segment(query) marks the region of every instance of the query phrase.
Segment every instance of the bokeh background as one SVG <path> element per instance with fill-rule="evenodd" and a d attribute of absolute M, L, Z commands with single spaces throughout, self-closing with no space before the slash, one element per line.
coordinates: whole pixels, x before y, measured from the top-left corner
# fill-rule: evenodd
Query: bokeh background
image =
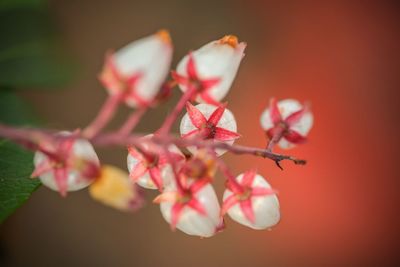
<path fill-rule="evenodd" d="M 123 214 L 93 202 L 85 191 L 72 194 L 65 200 L 44 187 L 37 190 L 26 204 L 0 226 L 1 265 L 10 266 L 305 266 L 399 266 L 399 173 L 398 169 L 399 107 L 399 8 L 395 1 L 277 1 L 213 0 L 191 1 L 58 0 L 50 2 L 48 8 L 64 46 L 79 64 L 77 77 L 61 90 L 36 90 L 19 94 L 32 105 L 38 116 L 51 128 L 72 129 L 85 126 L 96 113 L 106 95 L 96 78 L 101 67 L 105 50 L 118 47 L 162 28 L 170 29 L 175 46 L 174 66 L 187 51 L 226 34 L 235 34 L 248 43 L 246 56 L 227 100 L 238 121 L 239 131 L 244 137 L 237 143 L 264 147 L 266 140 L 259 126 L 259 116 L 271 96 L 311 101 L 316 123 L 310 134 L 308 143 L 287 153 L 308 159 L 308 164 L 303 167 L 284 162 L 284 171 L 280 171 L 273 162 L 248 156 L 223 156 L 236 173 L 255 166 L 280 193 L 282 220 L 272 231 L 257 231 L 246 228 L 227 218 L 228 230 L 210 239 L 201 239 L 170 231 L 157 206 L 150 204 L 155 192 L 147 192 L 147 207 L 134 214 Z M 146 115 L 138 130 L 148 132 L 156 129 L 179 96 L 178 90 L 171 101 Z M 122 149 L 100 149 L 102 161 L 125 168 L 126 151 Z M 111 128 L 122 122 L 128 111 L 123 108 Z M 223 192 L 222 181 L 216 181 L 217 191 Z"/>

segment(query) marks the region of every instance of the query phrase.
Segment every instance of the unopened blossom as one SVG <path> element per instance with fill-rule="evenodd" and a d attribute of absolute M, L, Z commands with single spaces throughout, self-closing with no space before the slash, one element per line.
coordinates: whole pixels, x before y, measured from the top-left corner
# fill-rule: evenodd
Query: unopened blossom
<path fill-rule="evenodd" d="M 158 93 L 169 72 L 173 49 L 170 37 L 167 31 L 163 30 L 149 36 L 138 40 L 131 43 L 114 53 L 108 53 L 105 64 L 102 72 L 99 78 L 110 94 L 120 94 L 127 105 L 133 107 L 150 105 Z"/>
<path fill-rule="evenodd" d="M 38 177 L 45 186 L 55 191 L 59 191 L 62 196 L 66 196 L 67 191 L 76 191 L 84 188 L 91 184 L 98 174 L 100 165 L 98 157 L 91 143 L 85 139 L 77 138 L 76 135 L 68 132 L 61 132 L 57 137 L 56 143 L 44 143 L 42 146 L 42 151 L 37 151 L 34 156 L 34 161 L 35 169 L 31 176 Z"/>
<path fill-rule="evenodd" d="M 310 110 L 305 106 L 301 104 L 296 100 L 292 99 L 287 99 L 279 101 L 275 99 L 271 99 L 270 105 L 262 114 L 260 120 L 262 128 L 266 131 L 267 135 L 271 140 L 275 136 L 280 136 L 278 144 L 281 148 L 286 149 L 292 148 L 295 145 L 304 143 L 306 141 L 306 137 L 310 130 L 313 124 L 313 116 Z"/>
<path fill-rule="evenodd" d="M 171 160 L 175 161 L 176 164 L 184 160 L 185 158 L 181 151 L 174 145 L 168 145 L 168 153 L 159 147 L 151 145 L 145 141 L 151 139 L 152 135 L 147 135 L 144 139 L 143 145 L 139 149 L 132 146 L 128 148 L 127 164 L 131 179 L 139 185 L 145 188 L 152 189 L 158 189 L 161 191 L 165 185 L 169 183 L 173 175 L 171 167 Z"/>
<path fill-rule="evenodd" d="M 197 91 L 195 99 L 197 102 L 218 105 L 220 100 L 222 100 L 228 92 L 232 84 L 238 70 L 241 61 L 244 55 L 244 51 L 246 46 L 243 42 L 239 43 L 237 37 L 232 35 L 227 35 L 220 39 L 209 43 L 194 51 L 185 56 L 178 64 L 176 72 L 173 72 L 173 76 L 178 83 L 182 91 L 186 91 L 192 87 L 196 87 Z"/>
<path fill-rule="evenodd" d="M 272 190 L 268 182 L 254 171 L 249 171 L 236 177 L 236 181 L 243 187 L 242 191 L 233 190 L 233 188 L 226 189 L 223 196 L 223 201 L 222 214 L 228 213 L 229 216 L 234 220 L 239 223 L 254 229 L 264 229 L 276 225 L 280 219 L 279 202 L 274 190 Z"/>
<path fill-rule="evenodd" d="M 139 187 L 130 179 L 128 173 L 116 167 L 108 165 L 103 165 L 99 177 L 90 185 L 89 190 L 91 196 L 96 200 L 106 205 L 122 211 L 134 211 L 141 207 L 144 203 L 143 194 Z"/>
<path fill-rule="evenodd" d="M 220 206 L 214 189 L 207 178 L 201 179 L 190 179 L 183 183 L 183 188 L 180 190 L 172 184 L 165 189 L 162 194 L 157 197 L 154 201 L 156 203 L 160 203 L 161 212 L 165 220 L 171 225 L 171 229 L 178 229 L 187 234 L 203 237 L 210 237 L 219 231 L 223 222 L 220 216 Z"/>
<path fill-rule="evenodd" d="M 190 138 L 199 137 L 205 140 L 210 139 L 227 143 L 228 144 L 233 144 L 236 139 L 241 136 L 237 132 L 237 124 L 232 112 L 225 108 L 225 105 L 216 106 L 208 104 L 199 104 L 195 106 L 188 102 L 186 106 L 187 112 L 181 120 L 180 129 L 181 136 L 184 138 Z M 218 149 L 216 151 L 217 155 L 221 155 L 227 151 Z M 197 149 L 193 147 L 188 147 L 188 150 L 195 154 Z"/>

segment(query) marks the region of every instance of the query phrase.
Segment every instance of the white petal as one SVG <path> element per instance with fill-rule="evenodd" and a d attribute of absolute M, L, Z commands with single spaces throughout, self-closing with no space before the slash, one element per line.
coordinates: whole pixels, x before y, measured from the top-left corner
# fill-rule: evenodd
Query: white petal
<path fill-rule="evenodd" d="M 136 91 L 140 96 L 146 100 L 151 100 L 157 94 L 168 74 L 169 73 L 173 49 L 171 43 L 164 38 L 165 33 L 160 33 L 160 32 L 135 41 L 126 46 L 115 53 L 115 61 L 117 68 L 126 78 L 142 72 L 143 76 L 138 81 L 136 85 Z M 135 107 L 136 103 L 130 103 Z"/>
<path fill-rule="evenodd" d="M 214 235 L 218 226 L 220 223 L 220 206 L 215 192 L 212 185 L 208 184 L 202 188 L 198 193 L 197 191 L 196 197 L 201 204 L 203 205 L 207 212 L 207 216 L 203 216 L 196 211 L 186 206 L 183 210 L 177 225 L 176 228 L 187 234 L 192 235 L 204 237 L 210 237 Z M 171 210 L 174 203 L 168 202 L 162 202 L 160 205 L 160 209 L 163 216 L 165 220 L 169 223 L 171 222 Z M 176 190 L 172 187 L 170 187 L 165 190 L 166 192 Z"/>
<path fill-rule="evenodd" d="M 244 215 L 241 209 L 239 204 L 236 204 L 228 210 L 228 215 L 234 220 L 239 223 L 254 229 L 265 229 L 271 227 L 275 225 L 279 222 L 280 218 L 279 203 L 277 196 L 275 195 L 271 195 L 256 197 L 252 197 L 252 204 L 255 216 L 255 224 L 251 223 Z M 270 184 L 261 176 L 257 174 L 253 182 L 252 186 L 256 186 L 266 188 L 271 188 Z M 223 200 L 224 200 L 233 194 L 230 190 L 226 189 L 223 196 Z M 242 174 L 235 178 L 239 181 L 241 181 L 244 175 Z"/>
<path fill-rule="evenodd" d="M 237 132 L 237 126 L 236 121 L 233 114 L 229 109 L 225 109 L 223 115 L 217 125 L 217 126 L 228 130 L 233 132 Z M 186 134 L 196 129 L 197 129 L 192 123 L 187 112 L 183 117 L 181 121 L 180 127 L 180 131 L 181 135 Z M 211 115 L 217 108 L 216 106 L 208 104 L 199 104 L 195 106 L 204 116 L 207 120 Z M 217 156 L 223 155 L 227 150 L 221 149 L 216 149 Z M 193 147 L 188 147 L 189 151 L 194 154 L 197 152 L 197 148 Z M 230 141 L 224 142 L 231 145 L 234 143 L 234 140 Z"/>

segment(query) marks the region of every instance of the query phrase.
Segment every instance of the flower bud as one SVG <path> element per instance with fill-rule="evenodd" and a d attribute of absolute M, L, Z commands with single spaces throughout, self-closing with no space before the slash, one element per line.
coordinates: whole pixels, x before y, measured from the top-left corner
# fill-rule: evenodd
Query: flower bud
<path fill-rule="evenodd" d="M 228 35 L 219 40 L 213 41 L 185 56 L 179 63 L 174 77 L 177 81 L 182 91 L 188 90 L 190 86 L 197 86 L 198 92 L 196 101 L 202 103 L 217 104 L 228 92 L 232 84 L 238 70 L 241 61 L 244 55 L 244 51 L 246 44 L 242 42 L 238 43 L 237 37 L 232 35 Z"/>
<path fill-rule="evenodd" d="M 133 147 L 128 148 L 127 164 L 130 177 L 141 186 L 148 189 L 158 189 L 161 191 L 163 187 L 170 183 L 173 176 L 170 160 L 174 160 L 177 162 L 183 161 L 185 158 L 179 149 L 179 148 L 172 144 L 168 147 L 170 159 L 163 149 L 156 146 L 151 146 L 148 141 L 143 143 L 140 149 Z M 152 135 L 148 135 L 143 138 L 145 139 L 151 139 Z"/>
<path fill-rule="evenodd" d="M 100 176 L 90 185 L 89 190 L 91 197 L 105 205 L 109 206 L 122 211 L 134 211 L 142 207 L 144 203 L 143 194 L 135 184 L 131 180 L 126 172 L 113 166 L 106 165 L 101 168 Z"/>
<path fill-rule="evenodd" d="M 187 112 L 182 118 L 180 126 L 180 133 L 183 138 L 193 138 L 198 137 L 204 140 L 211 139 L 227 143 L 228 144 L 233 144 L 235 139 L 239 138 L 240 136 L 237 132 L 237 128 L 236 121 L 231 111 L 230 111 L 223 106 L 216 106 L 208 104 L 199 104 L 194 106 L 188 102 L 187 105 Z M 225 154 L 226 150 L 220 149 L 216 149 L 216 153 L 219 155 Z M 188 147 L 188 150 L 194 154 L 198 149 L 194 147 Z"/>
<path fill-rule="evenodd" d="M 163 193 L 155 199 L 155 202 L 160 203 L 161 212 L 165 220 L 170 223 L 172 230 L 176 228 L 189 235 L 193 235 L 203 237 L 211 237 L 217 232 L 221 230 L 222 220 L 220 216 L 220 206 L 215 191 L 211 184 L 202 180 L 194 180 L 187 191 L 180 193 L 172 186 L 167 187 Z"/>
<path fill-rule="evenodd" d="M 58 191 L 65 197 L 67 191 L 76 191 L 87 187 L 97 177 L 100 164 L 98 157 L 92 145 L 86 139 L 76 138 L 70 132 L 63 132 L 59 134 L 59 141 L 54 145 L 47 144 L 43 149 L 49 153 L 47 154 L 41 151 L 35 152 L 34 161 L 35 169 L 31 176 L 34 177 L 38 177 L 45 186 L 53 190 Z"/>
<path fill-rule="evenodd" d="M 268 182 L 261 176 L 252 171 L 236 176 L 236 181 L 244 188 L 243 192 L 238 193 L 234 193 L 230 189 L 226 189 L 223 196 L 223 200 L 224 202 L 222 210 L 223 215 L 226 211 L 232 219 L 239 223 L 254 229 L 265 229 L 276 225 L 280 219 L 279 202 L 274 190 L 272 190 Z"/>
<path fill-rule="evenodd" d="M 105 65 L 99 79 L 111 94 L 121 93 L 126 104 L 133 107 L 150 105 L 160 89 L 169 72 L 173 49 L 169 35 L 167 31 L 163 30 L 155 34 L 138 40 L 131 43 L 119 50 L 114 55 L 108 55 Z"/>
<path fill-rule="evenodd" d="M 288 149 L 293 147 L 297 144 L 305 143 L 306 137 L 313 124 L 313 116 L 308 107 L 301 104 L 296 100 L 290 99 L 282 100 L 278 102 L 274 99 L 272 99 L 269 107 L 265 109 L 261 116 L 260 121 L 262 127 L 266 132 L 269 138 L 272 139 L 277 134 L 281 134 L 282 136 L 279 140 L 278 145 L 283 149 Z"/>

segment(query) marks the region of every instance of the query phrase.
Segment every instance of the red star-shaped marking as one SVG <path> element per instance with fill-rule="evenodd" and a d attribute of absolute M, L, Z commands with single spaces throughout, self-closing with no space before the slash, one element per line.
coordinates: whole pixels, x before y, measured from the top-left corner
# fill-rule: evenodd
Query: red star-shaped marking
<path fill-rule="evenodd" d="M 254 211 L 252 205 L 252 198 L 256 197 L 260 197 L 277 193 L 273 189 L 257 186 L 251 186 L 255 178 L 256 172 L 255 170 L 251 170 L 244 173 L 242 180 L 238 183 L 244 188 L 243 192 L 239 192 L 235 193 L 232 189 L 232 195 L 225 199 L 222 206 L 221 213 L 223 215 L 232 207 L 236 204 L 239 203 L 241 209 L 246 218 L 252 223 L 255 223 L 255 216 Z"/>
<path fill-rule="evenodd" d="M 155 185 L 156 185 L 157 189 L 161 191 L 163 187 L 163 183 L 161 175 L 161 169 L 167 164 L 168 164 L 170 159 L 176 162 L 183 160 L 184 156 L 180 154 L 172 152 L 169 152 L 169 158 L 163 151 L 157 154 L 148 152 L 143 150 L 140 153 L 136 148 L 130 147 L 127 148 L 131 156 L 138 160 L 138 161 L 134 168 L 130 172 L 130 177 L 133 181 L 137 181 L 141 177 L 148 172 L 151 179 Z"/>
<path fill-rule="evenodd" d="M 190 119 L 192 123 L 197 129 L 193 130 L 185 134 L 181 137 L 185 138 L 193 136 L 197 134 L 206 139 L 214 139 L 220 141 L 229 141 L 234 140 L 240 137 L 240 134 L 231 131 L 221 127 L 216 126 L 222 117 L 225 110 L 225 105 L 218 106 L 216 110 L 210 115 L 209 119 L 206 119 L 204 115 L 194 106 L 191 103 L 187 102 L 186 107 L 187 112 Z"/>
<path fill-rule="evenodd" d="M 68 173 L 71 168 L 73 168 L 74 162 L 74 157 L 72 153 L 73 146 L 76 140 L 76 135 L 72 134 L 74 135 L 66 137 L 61 137 L 50 152 L 48 149 L 42 149 L 42 152 L 47 155 L 34 170 L 30 177 L 37 177 L 49 172 L 53 173 L 59 191 L 62 196 L 66 196 L 67 192 L 67 187 Z M 48 153 L 45 152 L 48 151 Z"/>
<path fill-rule="evenodd" d="M 172 191 L 165 192 L 156 197 L 153 202 L 157 203 L 166 202 L 172 202 L 174 203 L 171 209 L 171 220 L 170 224 L 172 229 L 174 230 L 179 221 L 181 215 L 185 207 L 189 207 L 199 213 L 200 215 L 207 216 L 207 211 L 201 203 L 194 195 L 201 190 L 205 186 L 210 182 L 210 178 L 202 178 L 195 181 L 189 186 L 184 183 L 180 190 Z"/>
<path fill-rule="evenodd" d="M 267 134 L 270 139 L 272 139 L 274 135 L 282 131 L 283 130 L 282 138 L 283 137 L 290 142 L 294 144 L 300 144 L 306 142 L 306 137 L 294 130 L 290 128 L 301 119 L 307 111 L 307 108 L 303 108 L 298 111 L 293 113 L 283 120 L 277 104 L 277 101 L 274 97 L 270 102 L 270 116 L 274 127 L 273 127 L 267 131 Z"/>
<path fill-rule="evenodd" d="M 199 96 L 207 103 L 212 104 L 217 106 L 221 104 L 213 98 L 210 94 L 210 90 L 222 80 L 218 77 L 206 79 L 200 79 L 196 66 L 194 58 L 192 53 L 189 53 L 188 57 L 188 61 L 186 66 L 186 70 L 187 76 L 180 75 L 175 71 L 172 72 L 172 76 L 177 83 L 184 86 L 188 87 L 195 86 L 197 90 L 197 95 L 193 99 Z"/>
<path fill-rule="evenodd" d="M 141 106 L 147 106 L 151 104 L 148 100 L 143 99 L 137 92 L 135 87 L 139 79 L 143 77 L 144 73 L 138 72 L 128 77 L 126 77 L 120 73 L 117 67 L 116 67 L 113 53 L 109 52 L 106 56 L 105 65 L 103 71 L 99 77 L 99 79 L 106 89 L 113 93 L 122 93 L 122 98 L 127 104 L 133 100 Z"/>

